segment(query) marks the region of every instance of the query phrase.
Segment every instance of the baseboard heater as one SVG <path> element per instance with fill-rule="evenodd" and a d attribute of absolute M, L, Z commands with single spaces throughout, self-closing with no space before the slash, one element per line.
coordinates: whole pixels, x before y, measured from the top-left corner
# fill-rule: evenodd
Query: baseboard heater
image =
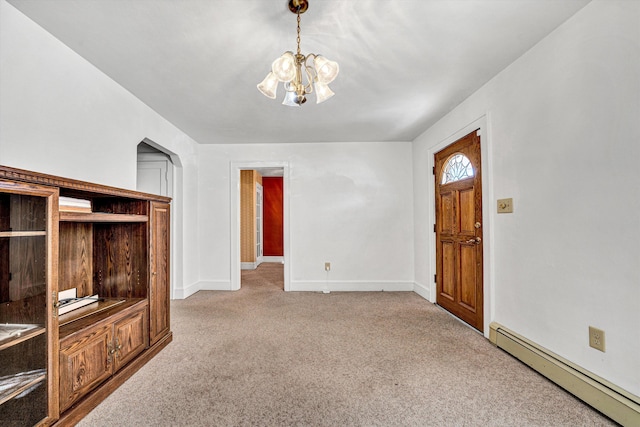
<path fill-rule="evenodd" d="M 493 344 L 507 352 L 594 408 L 624 426 L 640 426 L 640 398 L 557 355 L 497 323 L 490 323 L 490 340 Z"/>

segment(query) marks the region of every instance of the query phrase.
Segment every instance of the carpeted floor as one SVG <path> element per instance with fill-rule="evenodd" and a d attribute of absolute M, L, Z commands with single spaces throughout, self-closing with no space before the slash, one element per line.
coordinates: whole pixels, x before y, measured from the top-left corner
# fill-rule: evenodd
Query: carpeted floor
<path fill-rule="evenodd" d="M 412 292 L 310 293 L 283 293 L 282 264 L 262 264 L 256 271 L 242 272 L 242 290 L 236 292 L 202 291 L 185 300 L 171 301 L 174 341 L 84 419 L 79 426 L 555 426 L 608 426 L 614 423 L 491 344 L 484 337 Z"/>

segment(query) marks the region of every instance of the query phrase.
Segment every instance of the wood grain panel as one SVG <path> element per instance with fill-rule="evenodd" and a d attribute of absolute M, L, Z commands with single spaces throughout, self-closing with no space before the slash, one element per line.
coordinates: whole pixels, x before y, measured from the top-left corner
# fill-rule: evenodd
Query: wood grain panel
<path fill-rule="evenodd" d="M 16 301 L 33 296 L 46 293 L 47 263 L 46 252 L 47 254 L 46 236 L 33 236 L 29 237 L 12 237 L 9 244 L 9 269 L 11 278 L 9 284 L 9 300 Z"/>
<path fill-rule="evenodd" d="M 59 369 L 60 375 L 60 385 L 59 389 L 60 401 L 60 411 L 64 410 L 70 406 L 78 399 L 108 378 L 112 372 L 112 365 L 109 350 L 113 339 L 112 332 L 112 325 L 108 324 L 88 329 L 84 334 L 71 340 L 65 340 L 60 343 Z"/>
<path fill-rule="evenodd" d="M 254 179 L 255 170 L 240 170 L 240 219 L 241 237 L 241 262 L 256 262 L 256 255 L 255 251 L 256 247 L 256 216 L 255 214 L 256 194 Z"/>
<path fill-rule="evenodd" d="M 43 197 L 36 197 L 16 194 L 10 196 L 11 201 L 10 206 L 10 228 L 15 231 L 19 230 L 21 231 L 46 230 L 47 199 Z"/>
<path fill-rule="evenodd" d="M 162 336 L 169 332 L 170 322 L 169 308 L 170 304 L 170 208 L 168 204 L 153 202 L 151 208 L 150 234 L 151 238 L 151 251 L 150 255 L 151 273 L 149 289 L 150 297 L 150 326 L 150 343 L 152 344 L 159 340 Z"/>
<path fill-rule="evenodd" d="M 476 308 L 476 279 L 476 248 L 475 244 L 461 244 L 460 247 L 460 303 L 464 305 L 470 311 L 475 312 Z"/>
<path fill-rule="evenodd" d="M 473 236 L 475 232 L 475 228 L 474 225 L 476 221 L 474 201 L 475 202 L 474 188 L 472 188 L 459 191 L 459 205 L 460 217 L 459 221 L 460 225 L 460 232 Z"/>
<path fill-rule="evenodd" d="M 118 370 L 146 348 L 148 347 L 148 333 L 147 312 L 146 310 L 136 312 L 119 321 L 114 324 L 114 336 L 115 340 L 114 344 L 116 351 L 114 354 L 114 370 Z"/>
<path fill-rule="evenodd" d="M 441 194 L 441 209 L 440 211 L 441 215 L 440 228 L 442 233 L 451 234 L 455 232 L 456 228 L 455 220 L 454 201 L 454 193 L 450 192 L 446 192 Z"/>
<path fill-rule="evenodd" d="M 97 212 L 115 214 L 124 214 L 146 216 L 148 215 L 148 202 L 142 200 L 138 200 L 115 198 L 98 198 L 94 197 L 92 200 L 92 211 Z"/>
<path fill-rule="evenodd" d="M 442 274 L 443 286 L 440 295 L 452 300 L 456 299 L 455 298 L 455 244 L 452 242 L 448 242 L 442 241 Z"/>
<path fill-rule="evenodd" d="M 77 288 L 77 295 L 80 297 L 93 295 L 93 228 L 92 224 L 82 223 L 60 223 L 59 234 L 59 290 L 63 290 Z"/>
<path fill-rule="evenodd" d="M 117 223 L 119 224 L 94 224 L 94 255 L 93 259 L 94 277 L 94 291 L 102 297 L 113 298 L 117 297 L 134 298 L 145 298 L 147 294 L 147 277 L 148 273 L 146 237 L 146 224 Z"/>

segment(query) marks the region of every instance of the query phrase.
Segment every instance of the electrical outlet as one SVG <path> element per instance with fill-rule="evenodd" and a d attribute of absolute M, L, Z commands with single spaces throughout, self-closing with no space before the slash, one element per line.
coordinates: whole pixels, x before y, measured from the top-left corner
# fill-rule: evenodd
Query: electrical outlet
<path fill-rule="evenodd" d="M 498 199 L 497 202 L 497 213 L 513 213 L 513 199 L 511 198 L 507 198 L 505 199 Z"/>
<path fill-rule="evenodd" d="M 589 327 L 589 343 L 590 347 L 594 348 L 603 352 L 605 352 L 605 333 L 603 330 L 590 326 Z"/>
<path fill-rule="evenodd" d="M 331 266 L 330 262 L 325 262 L 325 271 L 329 272 L 331 270 Z"/>

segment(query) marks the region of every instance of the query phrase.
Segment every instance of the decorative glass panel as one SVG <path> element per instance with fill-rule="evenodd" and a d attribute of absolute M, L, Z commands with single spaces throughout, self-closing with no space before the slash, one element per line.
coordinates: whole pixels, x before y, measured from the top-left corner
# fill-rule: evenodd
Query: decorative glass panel
<path fill-rule="evenodd" d="M 36 195 L 10 194 L 0 192 L 0 424 L 7 426 L 32 426 L 45 420 L 48 414 L 47 329 L 47 250 L 48 219 L 47 214 L 47 197 Z"/>
<path fill-rule="evenodd" d="M 450 157 L 444 168 L 442 176 L 441 184 L 445 184 L 457 181 L 474 176 L 474 169 L 469 159 L 465 155 L 458 153 Z"/>

